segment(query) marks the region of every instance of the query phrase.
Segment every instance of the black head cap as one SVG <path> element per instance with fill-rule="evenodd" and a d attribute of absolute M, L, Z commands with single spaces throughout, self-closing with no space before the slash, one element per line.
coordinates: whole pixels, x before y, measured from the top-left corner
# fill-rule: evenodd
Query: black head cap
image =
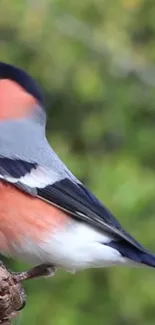
<path fill-rule="evenodd" d="M 39 101 L 42 106 L 44 105 L 44 101 L 42 93 L 36 81 L 32 78 L 23 70 L 6 63 L 0 62 L 0 79 L 9 79 L 16 82 L 29 93 Z"/>

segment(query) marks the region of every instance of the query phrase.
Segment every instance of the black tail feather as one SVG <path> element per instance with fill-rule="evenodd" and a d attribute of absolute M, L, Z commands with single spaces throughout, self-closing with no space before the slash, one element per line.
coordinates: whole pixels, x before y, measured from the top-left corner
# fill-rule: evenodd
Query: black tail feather
<path fill-rule="evenodd" d="M 107 245 L 119 251 L 122 256 L 131 260 L 137 263 L 147 265 L 147 266 L 155 268 L 155 255 L 154 255 L 146 250 L 147 251 L 142 251 L 137 248 L 126 241 L 125 240 L 122 240 L 118 241 L 112 241 L 109 243 L 105 245 Z"/>

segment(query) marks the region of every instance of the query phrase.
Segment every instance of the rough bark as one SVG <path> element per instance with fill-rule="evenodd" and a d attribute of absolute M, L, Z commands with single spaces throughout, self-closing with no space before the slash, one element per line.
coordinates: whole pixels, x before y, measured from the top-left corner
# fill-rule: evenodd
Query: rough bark
<path fill-rule="evenodd" d="M 24 308 L 24 306 L 26 302 L 26 295 L 21 283 L 20 282 L 20 275 L 18 280 L 18 275 L 14 276 L 14 275 L 11 271 L 7 270 L 5 266 L 2 263 L 0 266 L 0 324 L 6 325 L 10 325 L 11 323 L 11 319 L 20 309 Z"/>

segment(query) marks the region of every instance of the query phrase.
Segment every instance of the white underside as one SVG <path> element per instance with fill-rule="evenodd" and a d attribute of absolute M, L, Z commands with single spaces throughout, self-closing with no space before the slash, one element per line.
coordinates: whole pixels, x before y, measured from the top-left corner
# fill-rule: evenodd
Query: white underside
<path fill-rule="evenodd" d="M 28 238 L 24 242 L 22 247 L 14 244 L 12 247 L 12 254 L 16 257 L 26 261 L 34 265 L 39 264 L 46 263 L 50 263 L 62 268 L 72 271 L 73 270 L 81 270 L 89 268 L 94 268 L 105 267 L 120 264 L 124 264 L 128 263 L 127 259 L 123 258 L 120 253 L 116 250 L 106 245 L 103 245 L 114 239 L 105 233 L 99 231 L 85 224 L 72 220 L 70 224 L 68 224 L 65 230 L 55 232 L 55 234 L 45 235 L 44 241 L 40 242 L 40 245 L 37 245 Z"/>

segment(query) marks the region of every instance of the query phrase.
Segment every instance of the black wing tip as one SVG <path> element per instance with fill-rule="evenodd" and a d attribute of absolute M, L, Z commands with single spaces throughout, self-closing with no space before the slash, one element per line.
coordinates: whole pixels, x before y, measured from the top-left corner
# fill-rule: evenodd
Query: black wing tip
<path fill-rule="evenodd" d="M 148 251 L 139 244 L 139 248 L 134 246 L 130 243 L 123 239 L 119 240 L 114 240 L 109 243 L 105 244 L 103 244 L 111 247 L 115 249 L 125 258 L 127 258 L 137 263 L 149 266 L 155 268 L 155 255 L 154 255 Z"/>
<path fill-rule="evenodd" d="M 34 79 L 22 69 L 14 66 L 10 64 L 6 63 L 0 61 L 0 79 L 9 79 L 16 82 L 22 87 L 29 93 L 38 100 L 41 105 L 44 106 L 44 100 L 42 92 L 40 88 L 35 79 Z"/>

